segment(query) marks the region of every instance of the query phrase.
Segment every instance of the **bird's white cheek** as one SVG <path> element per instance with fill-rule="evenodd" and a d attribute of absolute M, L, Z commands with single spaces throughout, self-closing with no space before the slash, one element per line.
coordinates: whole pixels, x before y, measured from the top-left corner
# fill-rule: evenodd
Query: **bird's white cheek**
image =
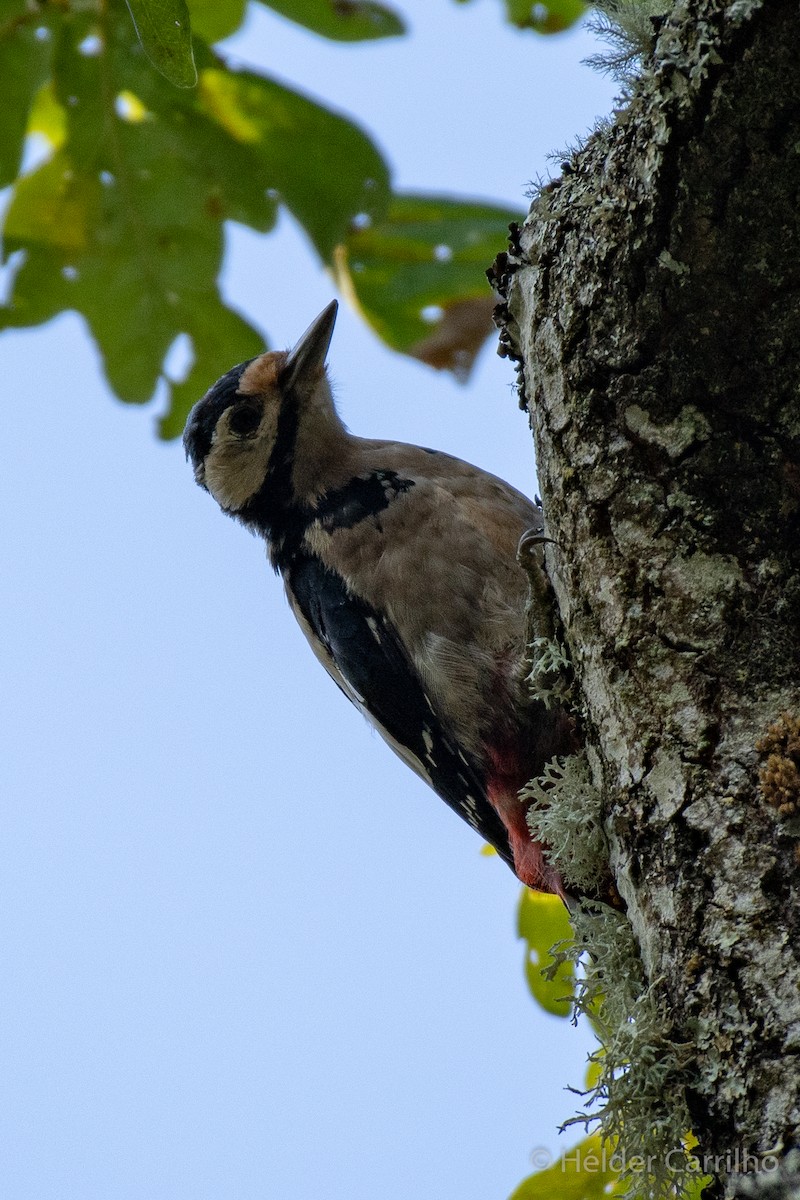
<path fill-rule="evenodd" d="M 266 470 L 263 449 L 257 443 L 250 446 L 237 448 L 235 456 L 221 452 L 216 454 L 212 451 L 205 463 L 205 486 L 224 510 L 237 512 L 252 498 L 262 485 Z"/>

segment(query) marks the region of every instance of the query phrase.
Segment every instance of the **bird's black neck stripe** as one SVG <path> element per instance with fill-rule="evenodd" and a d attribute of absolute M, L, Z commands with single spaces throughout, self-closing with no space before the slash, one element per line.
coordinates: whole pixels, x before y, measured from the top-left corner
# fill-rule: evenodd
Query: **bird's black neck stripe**
<path fill-rule="evenodd" d="M 292 459 L 297 436 L 298 421 L 296 405 L 285 404 L 280 415 L 277 435 L 264 484 L 242 513 L 242 518 L 267 538 L 272 562 L 276 569 L 286 569 L 300 550 L 304 534 L 312 523 L 318 523 L 328 533 L 341 529 L 351 528 L 367 518 L 376 517 L 400 496 L 414 487 L 414 480 L 402 477 L 394 470 L 380 469 L 352 478 L 343 486 L 324 493 L 313 506 L 295 498 L 291 480 Z"/>
<path fill-rule="evenodd" d="M 394 470 L 377 470 L 367 474 L 351 478 L 343 487 L 325 493 L 317 503 L 314 517 L 328 533 L 336 529 L 350 528 L 367 518 L 376 516 L 401 495 L 414 487 L 414 480 L 401 477 Z"/>
<path fill-rule="evenodd" d="M 272 490 L 279 496 L 290 502 L 293 498 L 292 467 L 295 457 L 300 418 L 300 407 L 293 391 L 289 391 L 283 398 L 278 415 L 275 442 L 270 455 L 264 487 Z"/>
<path fill-rule="evenodd" d="M 283 398 L 278 415 L 275 442 L 271 452 L 265 477 L 260 488 L 238 515 L 247 525 L 261 533 L 267 540 L 272 564 L 277 569 L 284 567 L 297 551 L 308 523 L 313 517 L 312 510 L 295 496 L 292 478 L 292 466 L 295 454 L 300 418 L 300 409 L 296 398 L 290 390 Z"/>

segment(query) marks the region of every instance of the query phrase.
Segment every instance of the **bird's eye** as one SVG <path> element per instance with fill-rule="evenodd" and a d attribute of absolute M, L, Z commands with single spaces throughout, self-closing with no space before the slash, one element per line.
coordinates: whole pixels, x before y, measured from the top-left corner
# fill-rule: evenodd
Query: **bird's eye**
<path fill-rule="evenodd" d="M 261 421 L 261 411 L 259 406 L 251 404 L 241 404 L 234 408 L 229 418 L 229 427 L 232 433 L 238 436 L 247 436 L 255 432 Z"/>

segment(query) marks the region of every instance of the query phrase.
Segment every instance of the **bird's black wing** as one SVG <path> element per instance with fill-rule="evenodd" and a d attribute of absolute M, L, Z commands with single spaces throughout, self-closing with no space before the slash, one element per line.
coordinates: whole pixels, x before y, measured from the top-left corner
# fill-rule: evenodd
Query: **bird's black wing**
<path fill-rule="evenodd" d="M 320 659 L 350 700 L 360 708 L 398 754 L 513 867 L 513 861 L 504 824 L 487 799 L 484 771 L 460 746 L 432 705 L 415 667 L 390 622 L 360 598 L 349 592 L 343 579 L 312 554 L 300 552 L 284 572 L 288 595 L 300 622 Z"/>

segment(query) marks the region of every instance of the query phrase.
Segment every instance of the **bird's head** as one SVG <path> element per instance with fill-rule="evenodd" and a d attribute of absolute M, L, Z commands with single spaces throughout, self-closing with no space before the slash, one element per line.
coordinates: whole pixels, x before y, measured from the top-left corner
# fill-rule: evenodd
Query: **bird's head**
<path fill-rule="evenodd" d="M 271 483 L 274 490 L 291 488 L 291 473 L 301 416 L 319 393 L 321 406 L 334 410 L 323 368 L 334 327 L 338 305 L 335 299 L 320 313 L 291 351 L 270 351 L 236 366 L 223 375 L 190 411 L 183 437 L 186 455 L 193 465 L 196 481 L 214 496 L 222 509 L 233 515 L 241 515 Z"/>

